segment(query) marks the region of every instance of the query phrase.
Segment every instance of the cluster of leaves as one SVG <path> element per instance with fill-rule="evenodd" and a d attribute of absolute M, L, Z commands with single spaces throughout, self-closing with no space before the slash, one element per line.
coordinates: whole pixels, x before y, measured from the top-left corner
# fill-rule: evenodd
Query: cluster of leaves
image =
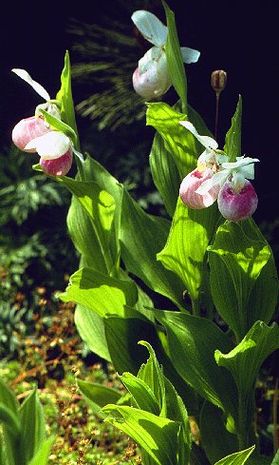
<path fill-rule="evenodd" d="M 115 429 L 108 424 L 104 424 L 91 410 L 81 396 L 76 383 L 76 377 L 81 376 L 89 382 L 95 381 L 103 386 L 120 388 L 120 383 L 111 365 L 96 363 L 96 356 L 94 360 L 84 357 L 82 343 L 77 335 L 73 319 L 72 305 L 60 305 L 56 302 L 56 316 L 37 315 L 34 333 L 31 338 L 23 338 L 25 350 L 21 352 L 19 360 L 0 362 L 0 379 L 6 381 L 6 388 L 2 386 L 0 397 L 0 405 L 3 397 L 3 389 L 7 394 L 7 386 L 11 387 L 20 404 L 16 402 L 18 407 L 24 403 L 27 396 L 38 387 L 35 404 L 38 408 L 38 397 L 40 401 L 40 412 L 44 411 L 45 423 L 45 431 L 52 437 L 48 464 L 85 464 L 98 461 L 104 465 L 110 465 L 112 457 L 120 465 L 130 463 L 130 458 L 134 460 L 137 454 L 136 446 L 128 438 L 126 434 L 115 434 Z M 37 409 L 29 406 L 29 423 L 30 435 L 32 434 L 31 427 Z M 2 433 L 1 424 L 5 419 L 0 412 L 0 438 Z M 5 465 L 12 463 L 6 460 Z M 39 443 L 39 437 L 34 441 Z M 13 397 L 10 391 L 9 396 Z"/>
<path fill-rule="evenodd" d="M 72 276 L 65 292 L 59 295 L 62 301 L 76 303 L 75 321 L 80 334 L 93 352 L 110 362 L 122 376 L 122 381 L 132 396 L 131 405 L 119 405 L 117 400 L 102 408 L 114 425 L 126 432 L 139 444 L 144 463 L 181 464 L 190 457 L 191 462 L 228 464 L 237 463 L 270 464 L 271 457 L 261 457 L 261 448 L 249 459 L 257 442 L 254 427 L 255 385 L 262 363 L 279 348 L 278 325 L 272 323 L 277 303 L 278 281 L 273 255 L 269 245 L 252 218 L 239 223 L 224 222 L 215 205 L 205 210 L 189 210 L 176 195 L 182 178 L 196 166 L 196 160 L 201 150 L 195 139 L 179 125 L 179 121 L 189 119 L 201 134 L 210 134 L 201 117 L 187 105 L 186 78 L 176 34 L 174 15 L 163 1 L 169 29 L 166 50 L 173 84 L 180 98 L 181 111 L 164 103 L 149 103 L 147 107 L 147 124 L 157 131 L 151 151 L 150 162 L 153 179 L 165 206 L 169 219 L 147 214 L 120 183 L 101 165 L 90 157 L 80 165 L 76 178 L 64 177 L 56 179 L 74 195 L 66 220 L 72 239 L 81 256 L 81 268 Z M 240 154 L 241 118 L 240 100 L 227 135 L 224 149 L 233 159 Z M 150 352 L 152 346 L 165 371 L 156 377 L 162 382 L 159 390 L 153 383 L 154 367 L 142 378 L 144 351 L 137 343 L 144 339 Z M 194 446 L 190 437 L 187 413 L 194 416 L 199 427 L 201 440 Z M 63 77 L 70 79 L 69 61 L 66 57 Z M 75 110 L 66 96 L 71 119 Z"/>

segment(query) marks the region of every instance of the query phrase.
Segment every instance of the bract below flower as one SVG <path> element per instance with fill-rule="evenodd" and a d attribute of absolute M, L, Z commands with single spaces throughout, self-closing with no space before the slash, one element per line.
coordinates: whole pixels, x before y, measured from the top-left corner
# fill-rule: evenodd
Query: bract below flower
<path fill-rule="evenodd" d="M 66 175 L 69 171 L 72 165 L 73 157 L 72 149 L 69 149 L 65 154 L 58 158 L 54 159 L 45 159 L 41 158 L 40 161 L 40 165 L 45 173 L 49 175 L 56 176 L 62 176 Z"/>
<path fill-rule="evenodd" d="M 48 133 L 34 139 L 28 143 L 25 149 L 31 149 L 36 151 L 40 157 L 44 160 L 52 160 L 57 159 L 65 154 L 72 147 L 72 143 L 68 136 L 61 132 L 57 131 L 50 131 Z"/>
<path fill-rule="evenodd" d="M 202 209 L 208 207 L 214 203 L 217 197 L 219 190 L 218 186 L 214 187 L 203 195 L 197 193 L 197 189 L 208 179 L 212 178 L 213 172 L 210 168 L 203 171 L 199 171 L 198 169 L 195 169 L 186 176 L 181 183 L 179 191 L 179 194 L 184 204 L 191 208 L 196 209 Z"/>
<path fill-rule="evenodd" d="M 235 190 L 233 185 L 231 181 L 226 181 L 220 190 L 218 196 L 217 201 L 219 210 L 223 217 L 228 220 L 236 222 L 247 218 L 253 215 L 257 207 L 258 202 L 258 198 L 254 188 L 249 180 L 245 180 L 243 187 L 239 190 Z"/>
<path fill-rule="evenodd" d="M 27 149 L 26 147 L 32 140 L 49 132 L 50 132 L 49 125 L 45 122 L 43 118 L 34 116 L 27 118 L 23 119 L 16 124 L 12 131 L 12 141 L 20 150 L 32 153 L 36 152 L 36 149 L 32 148 Z"/>

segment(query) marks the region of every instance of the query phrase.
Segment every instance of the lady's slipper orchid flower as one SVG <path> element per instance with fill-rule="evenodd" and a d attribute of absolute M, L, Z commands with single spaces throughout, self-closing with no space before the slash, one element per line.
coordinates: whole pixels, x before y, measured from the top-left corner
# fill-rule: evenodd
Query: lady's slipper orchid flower
<path fill-rule="evenodd" d="M 210 137 L 199 135 L 194 126 L 189 121 L 183 121 L 179 123 L 190 131 L 205 148 L 205 151 L 198 157 L 197 168 L 187 175 L 183 180 L 180 186 L 179 194 L 183 202 L 191 208 L 201 208 L 209 206 L 217 199 L 218 207 L 222 215 L 227 219 L 233 221 L 238 221 L 246 218 L 252 215 L 256 210 L 258 201 L 256 193 L 252 185 L 248 180 L 254 179 L 254 163 L 260 160 L 248 157 L 236 157 L 236 161 L 230 163 L 229 158 L 226 154 L 221 154 L 217 152 L 218 145 L 216 141 Z M 192 179 L 198 179 L 195 183 Z"/>
<path fill-rule="evenodd" d="M 64 133 L 57 131 L 50 131 L 48 133 L 34 139 L 27 144 L 26 149 L 31 149 L 36 151 L 40 157 L 40 164 L 44 172 L 51 175 L 63 175 L 67 174 L 71 167 L 73 158 L 73 149 L 71 140 Z"/>
<path fill-rule="evenodd" d="M 32 153 L 36 151 L 34 148 L 26 149 L 27 144 L 35 138 L 45 134 L 51 130 L 49 126 L 42 117 L 38 116 L 34 116 L 23 119 L 16 124 L 12 131 L 12 141 L 20 150 Z"/>
<path fill-rule="evenodd" d="M 167 40 L 168 28 L 151 12 L 144 10 L 136 10 L 133 14 L 131 18 L 135 25 L 146 40 L 153 45 L 138 62 L 138 66 L 133 74 L 133 85 L 136 92 L 147 100 L 152 100 L 166 93 L 171 85 L 171 81 L 168 70 L 166 54 L 164 48 Z M 200 55 L 200 51 L 185 47 L 181 47 L 181 52 L 183 61 L 188 64 L 197 62 Z"/>

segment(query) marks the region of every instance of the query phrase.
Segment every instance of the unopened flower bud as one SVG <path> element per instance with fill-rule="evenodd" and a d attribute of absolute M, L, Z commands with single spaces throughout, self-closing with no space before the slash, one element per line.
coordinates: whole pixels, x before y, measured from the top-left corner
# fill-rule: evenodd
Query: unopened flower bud
<path fill-rule="evenodd" d="M 69 171 L 72 165 L 73 158 L 72 149 L 69 149 L 65 154 L 58 158 L 52 159 L 46 159 L 48 160 L 41 158 L 40 160 L 40 164 L 44 172 L 49 175 L 54 176 L 62 176 L 66 175 Z"/>
<path fill-rule="evenodd" d="M 245 182 L 241 190 L 236 190 L 233 185 L 230 181 L 226 181 L 220 190 L 218 196 L 217 201 L 219 210 L 223 217 L 228 220 L 236 222 L 247 218 L 253 215 L 257 207 L 258 202 L 258 198 L 253 186 L 247 179 Z"/>
<path fill-rule="evenodd" d="M 15 145 L 21 150 L 26 152 L 33 153 L 37 150 L 33 148 L 25 148 L 30 141 L 49 132 L 50 130 L 49 126 L 42 117 L 33 116 L 28 118 L 20 120 L 13 129 L 12 134 L 12 140 Z"/>
<path fill-rule="evenodd" d="M 213 173 L 211 169 L 207 169 L 203 171 L 199 171 L 198 169 L 195 169 L 186 176 L 181 183 L 179 191 L 179 194 L 184 204 L 191 208 L 196 209 L 200 209 L 208 207 L 214 203 L 217 197 L 219 190 L 219 186 L 215 186 L 210 189 L 204 194 L 200 194 L 196 192 L 197 190 L 204 182 L 212 177 Z"/>
<path fill-rule="evenodd" d="M 226 85 L 227 81 L 227 73 L 223 70 L 216 70 L 211 73 L 211 85 L 216 94 L 220 94 L 224 89 Z"/>
<path fill-rule="evenodd" d="M 165 94 L 171 85 L 170 75 L 169 77 L 166 55 L 164 50 L 158 47 L 153 47 L 148 50 L 144 56 L 139 60 L 138 67 L 134 72 L 132 78 L 134 90 L 146 100 L 152 100 Z"/>

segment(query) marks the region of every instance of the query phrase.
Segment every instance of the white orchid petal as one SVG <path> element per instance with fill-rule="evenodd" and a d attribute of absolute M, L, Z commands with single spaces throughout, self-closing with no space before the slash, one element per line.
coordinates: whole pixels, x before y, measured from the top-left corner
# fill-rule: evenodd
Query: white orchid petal
<path fill-rule="evenodd" d="M 179 123 L 191 132 L 204 147 L 208 150 L 216 150 L 218 147 L 218 143 L 212 138 L 208 136 L 200 136 L 193 124 L 188 121 L 180 121 Z"/>
<path fill-rule="evenodd" d="M 201 195 L 204 195 L 208 193 L 213 186 L 213 178 L 210 178 L 203 182 L 195 192 Z"/>
<path fill-rule="evenodd" d="M 34 148 L 40 157 L 45 160 L 50 160 L 58 158 L 65 154 L 71 146 L 71 140 L 66 135 L 61 132 L 55 131 L 51 131 L 39 137 L 34 139 L 28 143 L 25 149 Z"/>
<path fill-rule="evenodd" d="M 144 10 L 137 10 L 132 14 L 131 18 L 134 23 L 145 39 L 154 45 L 158 47 L 162 47 L 166 42 L 168 31 L 166 26 L 152 13 L 148 11 Z"/>
<path fill-rule="evenodd" d="M 237 161 L 235 162 L 230 162 L 222 163 L 222 168 L 231 170 L 240 168 L 246 166 L 252 165 L 256 162 L 259 162 L 259 160 L 255 158 L 247 157 L 237 157 Z"/>
<path fill-rule="evenodd" d="M 43 99 L 47 101 L 51 99 L 48 93 L 44 88 L 44 87 L 37 82 L 33 80 L 27 71 L 23 69 L 13 68 L 12 71 L 13 72 L 30 85 Z"/>
<path fill-rule="evenodd" d="M 191 48 L 185 47 L 181 47 L 180 49 L 181 51 L 183 62 L 187 64 L 195 63 L 199 60 L 200 54 L 201 53 L 197 50 Z"/>

